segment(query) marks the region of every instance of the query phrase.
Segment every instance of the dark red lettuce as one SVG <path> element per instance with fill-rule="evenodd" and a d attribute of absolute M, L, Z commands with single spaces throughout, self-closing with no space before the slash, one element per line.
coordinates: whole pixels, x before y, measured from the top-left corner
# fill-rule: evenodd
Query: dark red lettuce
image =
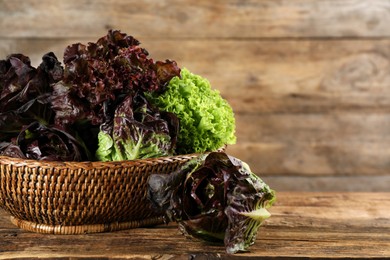
<path fill-rule="evenodd" d="M 65 71 L 63 81 L 57 84 L 55 88 L 53 107 L 56 112 L 56 124 L 73 123 L 79 120 L 89 119 L 95 126 L 107 121 L 108 111 L 114 113 L 116 105 L 121 103 L 126 96 L 133 95 L 137 92 L 155 92 L 162 91 L 172 77 L 180 75 L 180 70 L 175 61 L 155 62 L 149 57 L 147 50 L 139 46 L 139 41 L 132 37 L 118 31 L 110 30 L 107 35 L 101 38 L 95 43 L 90 43 L 86 45 L 79 43 L 68 46 L 65 50 L 64 57 Z"/>
<path fill-rule="evenodd" d="M 52 86 L 63 79 L 64 70 L 61 64 L 53 53 L 49 53 L 43 56 L 41 64 L 35 69 L 31 64 L 29 58 L 21 54 L 15 54 L 11 55 L 5 60 L 0 61 L 0 154 L 14 157 L 41 160 L 65 160 L 78 161 L 92 158 L 82 139 L 76 140 L 77 133 L 73 131 L 66 132 L 61 127 L 54 126 L 55 111 L 52 108 L 52 98 L 53 90 Z"/>
<path fill-rule="evenodd" d="M 272 205 L 275 198 L 274 193 L 258 176 L 251 172 L 247 164 L 223 152 L 214 152 L 207 155 L 202 155 L 186 163 L 178 170 L 169 175 L 154 174 L 150 176 L 149 183 L 148 196 L 153 205 L 165 215 L 167 221 L 177 221 L 184 234 L 192 236 L 209 241 L 224 242 L 227 253 L 235 253 L 239 251 L 244 251 L 255 242 L 258 229 L 262 222 L 270 215 L 266 208 Z"/>
<path fill-rule="evenodd" d="M 52 148 L 64 147 L 65 154 L 58 157 L 40 152 L 35 154 L 26 145 L 18 148 L 26 157 L 40 159 L 50 159 L 94 160 L 94 155 L 98 147 L 98 134 L 101 129 L 113 122 L 118 106 L 126 107 L 126 100 L 133 100 L 138 93 L 142 94 L 146 92 L 163 92 L 170 78 L 180 75 L 180 70 L 175 62 L 170 60 L 154 62 L 145 49 L 140 47 L 138 40 L 119 31 L 110 30 L 107 35 L 101 38 L 97 42 L 86 45 L 79 43 L 68 46 L 64 53 L 64 68 L 53 53 L 46 54 L 38 68 L 32 67 L 29 58 L 21 54 L 10 55 L 6 60 L 0 60 L 0 153 L 20 155 L 15 149 L 17 136 L 19 141 L 25 128 L 39 125 L 36 136 L 43 132 L 53 136 L 50 129 L 54 129 L 56 136 L 61 136 L 58 140 L 64 141 L 62 145 Z M 158 148 L 165 154 L 170 154 L 176 144 L 177 118 L 170 113 L 161 113 L 154 108 L 152 114 L 149 110 L 144 113 L 145 119 L 139 120 L 136 116 L 113 127 L 113 135 L 118 140 L 125 140 L 121 136 L 125 134 L 124 125 L 132 126 L 129 122 L 138 122 L 131 132 L 133 140 L 137 140 L 136 130 L 143 129 L 138 135 L 143 137 L 142 141 L 152 146 L 156 140 Z M 50 142 L 43 145 L 45 151 L 49 151 L 49 145 L 59 145 Z M 57 131 L 68 134 L 67 139 Z M 138 112 L 134 110 L 135 115 L 143 114 Z M 73 145 L 76 139 L 78 144 Z M 37 156 L 42 153 L 42 157 Z"/>
<path fill-rule="evenodd" d="M 51 108 L 50 97 L 52 90 L 50 85 L 62 79 L 63 73 L 63 68 L 53 53 L 49 53 L 43 56 L 42 61 L 38 68 L 31 67 L 29 58 L 21 54 L 15 54 L 11 55 L 5 60 L 0 60 L 0 142 L 15 137 L 21 131 L 22 127 L 36 121 L 47 125 L 52 123 L 54 119 L 54 112 Z"/>
<path fill-rule="evenodd" d="M 72 136 L 60 129 L 53 127 L 48 127 L 43 125 L 38 122 L 33 122 L 22 130 L 16 138 L 15 144 L 8 144 L 1 154 L 10 156 L 37 160 L 60 161 L 81 161 L 87 157 L 87 155 L 83 154 L 84 149 L 81 143 Z"/>
<path fill-rule="evenodd" d="M 175 148 L 179 126 L 179 122 L 177 118 L 174 114 L 165 112 L 161 113 L 155 108 L 151 106 L 145 98 L 138 93 L 133 96 L 127 96 L 121 104 L 117 108 L 113 118 L 101 125 L 101 130 L 99 133 L 99 146 L 96 153 L 98 159 L 104 161 L 132 160 L 172 155 Z"/>

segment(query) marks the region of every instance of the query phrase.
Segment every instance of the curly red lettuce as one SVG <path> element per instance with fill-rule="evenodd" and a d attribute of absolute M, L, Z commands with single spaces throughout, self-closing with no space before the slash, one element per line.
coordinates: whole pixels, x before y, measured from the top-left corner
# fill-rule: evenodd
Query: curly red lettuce
<path fill-rule="evenodd" d="M 180 70 L 175 61 L 168 60 L 155 62 L 150 58 L 146 49 L 140 47 L 138 40 L 119 31 L 110 30 L 107 35 L 101 38 L 95 43 L 90 43 L 86 45 L 79 43 L 68 46 L 65 50 L 64 55 L 65 72 L 63 80 L 56 85 L 53 100 L 53 107 L 56 112 L 56 125 L 68 124 L 87 119 L 95 126 L 107 121 L 106 117 L 109 111 L 113 115 L 117 105 L 121 103 L 126 96 L 133 95 L 137 92 L 162 92 L 172 77 L 180 75 Z"/>
<path fill-rule="evenodd" d="M 100 130 L 108 128 L 107 124 L 112 124 L 116 112 L 120 106 L 124 106 L 125 100 L 133 100 L 137 93 L 152 92 L 159 92 L 163 91 L 171 78 L 181 74 L 176 62 L 168 60 L 155 62 L 150 58 L 146 49 L 140 47 L 138 40 L 119 31 L 110 30 L 107 35 L 101 38 L 95 43 L 90 43 L 86 45 L 79 43 L 68 46 L 65 50 L 64 55 L 65 70 L 63 79 L 54 85 L 51 99 L 52 107 L 55 112 L 55 125 L 80 133 L 85 140 L 86 146 L 95 151 L 100 156 L 96 159 L 102 159 L 101 152 L 103 148 L 101 139 L 111 135 L 116 140 L 130 140 L 120 137 L 122 133 L 117 136 Z M 160 150 L 164 150 L 162 143 L 177 143 L 172 141 L 156 139 L 157 136 L 161 137 L 159 127 L 149 127 L 138 134 L 143 137 L 143 141 L 149 140 L 146 144 L 154 147 L 159 146 Z M 129 129 L 128 124 L 133 118 L 129 118 L 117 125 L 112 129 Z M 154 145 L 153 140 L 144 136 L 147 131 L 150 136 L 154 130 L 154 140 L 159 143 Z M 120 155 L 124 153 L 123 149 L 131 146 L 122 144 Z M 174 136 L 174 133 L 164 133 L 164 137 Z M 124 157 L 111 156 L 105 159 L 124 158 Z M 149 156 L 157 156 L 161 154 L 151 152 Z M 126 109 L 133 110 L 132 103 Z M 119 141 L 116 141 L 116 149 L 118 149 Z M 116 116 L 116 120 L 125 118 Z M 104 137 L 103 132 L 108 135 Z M 162 154 L 172 154 L 163 152 Z M 138 130 L 141 128 L 133 128 Z"/>

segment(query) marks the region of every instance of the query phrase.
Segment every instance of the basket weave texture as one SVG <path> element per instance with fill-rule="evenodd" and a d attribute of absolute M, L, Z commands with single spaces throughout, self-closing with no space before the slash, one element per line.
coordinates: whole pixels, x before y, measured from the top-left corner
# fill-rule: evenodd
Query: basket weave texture
<path fill-rule="evenodd" d="M 75 234 L 103 232 L 161 224 L 163 220 L 162 216 L 154 212 L 147 198 L 147 184 L 148 178 L 152 173 L 168 174 L 177 169 L 180 165 L 197 156 L 197 154 L 184 155 L 131 161 L 111 162 L 53 162 L 30 160 L 0 156 L 0 206 L 11 214 L 12 222 L 23 229 L 41 233 L 62 234 Z"/>

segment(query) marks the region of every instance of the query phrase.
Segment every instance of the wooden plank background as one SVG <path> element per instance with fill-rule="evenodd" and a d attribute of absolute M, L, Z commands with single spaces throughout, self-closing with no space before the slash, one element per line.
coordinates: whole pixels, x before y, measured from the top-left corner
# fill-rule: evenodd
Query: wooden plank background
<path fill-rule="evenodd" d="M 339 191 L 388 191 L 390 185 L 390 1 L 386 0 L 216 0 L 184 0 L 137 1 L 119 0 L 69 0 L 65 1 L 37 0 L 0 0 L 0 59 L 4 59 L 10 53 L 20 52 L 30 57 L 34 65 L 38 65 L 43 54 L 52 50 L 61 60 L 64 48 L 71 43 L 95 41 L 106 33 L 109 28 L 118 29 L 137 38 L 155 60 L 174 59 L 180 65 L 209 79 L 213 87 L 219 90 L 232 106 L 236 114 L 238 143 L 228 148 L 229 153 L 249 163 L 253 171 L 258 174 L 276 190 Z"/>

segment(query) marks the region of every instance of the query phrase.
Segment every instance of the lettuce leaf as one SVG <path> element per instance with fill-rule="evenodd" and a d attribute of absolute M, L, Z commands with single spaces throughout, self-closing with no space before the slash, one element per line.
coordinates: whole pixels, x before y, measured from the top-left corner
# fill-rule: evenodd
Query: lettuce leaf
<path fill-rule="evenodd" d="M 232 109 L 226 100 L 221 97 L 220 93 L 216 90 L 211 89 L 210 82 L 198 75 L 193 74 L 187 69 L 183 68 L 181 71 L 181 76 L 172 78 L 169 83 L 165 92 L 158 94 L 147 94 L 147 98 L 155 105 L 164 111 L 175 113 L 178 117 L 180 121 L 180 127 L 177 148 L 177 153 L 183 154 L 216 150 L 228 144 L 233 144 L 236 142 L 235 129 L 235 119 Z"/>
<path fill-rule="evenodd" d="M 172 155 L 175 148 L 178 130 L 178 119 L 173 113 L 161 113 L 150 105 L 146 99 L 141 94 L 137 94 L 133 97 L 129 95 L 116 109 L 114 119 L 103 124 L 98 135 L 98 148 L 96 152 L 97 159 L 103 161 L 112 161 L 142 159 Z"/>
<path fill-rule="evenodd" d="M 133 95 L 137 92 L 159 92 L 163 90 L 171 78 L 180 74 L 180 70 L 175 61 L 168 60 L 155 62 L 150 58 L 147 50 L 139 46 L 140 42 L 133 37 L 117 30 L 109 30 L 106 36 L 102 37 L 95 42 L 91 42 L 86 45 L 79 43 L 69 45 L 64 52 L 64 61 L 65 69 L 62 81 L 54 86 L 55 90 L 53 94 L 53 108 L 56 112 L 55 121 L 56 125 L 73 124 L 87 119 L 94 125 L 99 125 L 107 121 L 107 116 L 112 117 L 117 105 L 121 103 L 127 95 Z"/>
<path fill-rule="evenodd" d="M 51 84 L 57 82 L 62 77 L 63 69 L 60 63 L 52 52 L 45 54 L 42 58 L 42 62 L 37 69 L 32 67 L 29 58 L 21 54 L 14 54 L 10 55 L 4 60 L 0 60 L 0 141 L 9 140 L 18 135 L 24 126 L 36 121 L 46 125 L 52 122 L 55 112 L 51 109 L 49 96 L 51 95 Z"/>
<path fill-rule="evenodd" d="M 68 133 L 60 129 L 50 126 L 43 125 L 38 122 L 34 122 L 23 128 L 17 137 L 14 144 L 11 143 L 3 148 L 5 148 L 0 154 L 16 157 L 38 160 L 59 161 L 80 161 L 84 160 L 88 157 L 85 153 L 83 146 L 78 140 Z"/>

